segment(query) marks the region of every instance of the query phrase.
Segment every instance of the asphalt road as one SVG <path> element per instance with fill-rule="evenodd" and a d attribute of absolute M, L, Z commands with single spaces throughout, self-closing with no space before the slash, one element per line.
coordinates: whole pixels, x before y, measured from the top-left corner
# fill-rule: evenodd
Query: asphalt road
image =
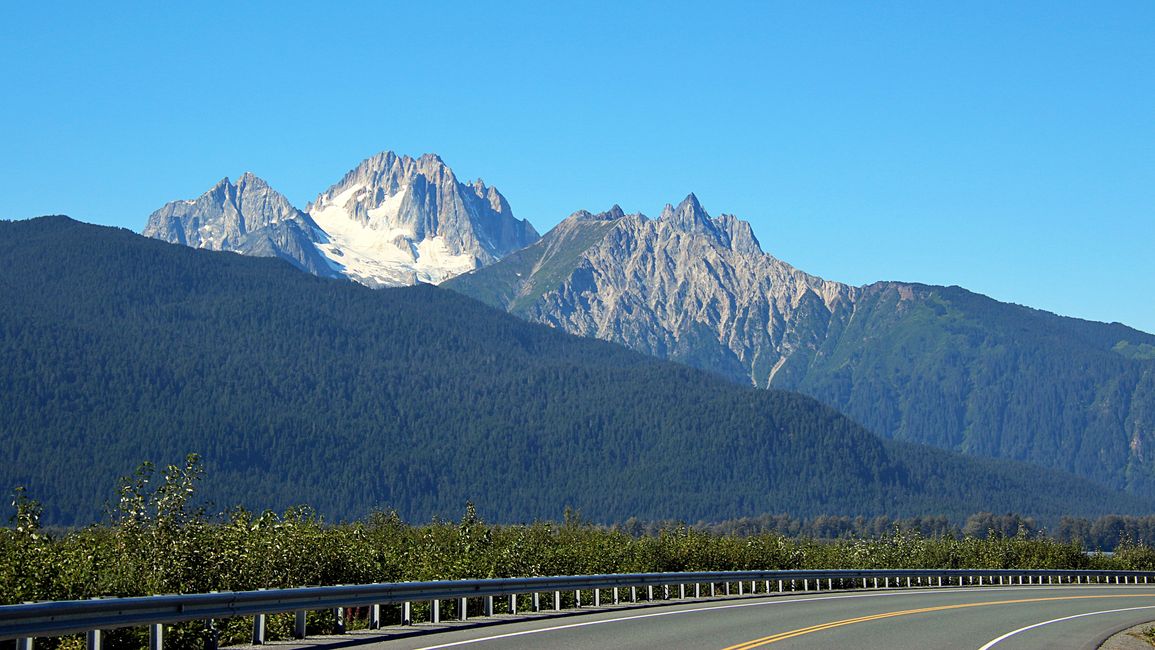
<path fill-rule="evenodd" d="M 914 649 L 947 648 L 1014 650 L 1029 648 L 1094 648 L 1113 631 L 1155 618 L 1155 586 L 1053 586 L 921 589 L 912 591 L 868 591 L 684 602 L 672 605 L 625 609 L 608 609 L 578 616 L 541 618 L 386 640 L 376 635 L 342 639 L 337 645 L 376 650 L 531 648 L 704 648 L 739 650 L 767 647 L 780 648 Z"/>

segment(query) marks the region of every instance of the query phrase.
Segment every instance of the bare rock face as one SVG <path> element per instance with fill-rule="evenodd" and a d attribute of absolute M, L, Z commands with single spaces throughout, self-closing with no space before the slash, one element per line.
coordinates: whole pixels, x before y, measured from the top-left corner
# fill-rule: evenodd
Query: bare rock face
<path fill-rule="evenodd" d="M 539 239 L 530 223 L 514 218 L 508 203 L 498 191 L 479 180 L 469 184 L 461 183 L 439 157 L 429 154 L 417 159 L 385 152 L 365 160 L 302 212 L 257 176 L 246 172 L 235 185 L 225 178 L 198 199 L 170 202 L 150 216 L 143 235 L 199 248 L 232 251 L 248 255 L 280 257 L 306 271 L 326 277 L 346 277 L 375 288 L 441 282 L 456 275 L 487 265 Z"/>
<path fill-rule="evenodd" d="M 574 213 L 534 244 L 489 267 L 457 277 L 444 285 L 531 320 L 575 334 L 616 342 L 645 353 L 718 373 L 741 383 L 799 391 L 842 411 L 881 435 L 979 455 L 1028 461 L 1143 494 L 1155 495 L 1155 337 L 1120 325 L 1081 321 L 997 301 L 959 288 L 884 281 L 856 288 L 810 275 L 762 251 L 748 224 L 728 214 L 712 219 L 692 194 L 677 206 L 666 206 L 658 219 L 623 214 L 617 207 L 603 214 Z"/>
<path fill-rule="evenodd" d="M 791 372 L 804 372 L 809 358 L 826 338 L 828 325 L 850 311 L 857 289 L 809 275 L 763 252 L 748 223 L 728 214 L 711 219 L 692 193 L 676 207 L 667 205 L 659 219 L 652 220 L 640 214 L 624 215 L 618 207 L 599 215 L 577 212 L 519 256 L 537 257 L 519 271 L 518 288 L 496 304 L 533 320 L 577 334 L 619 342 L 642 352 L 710 369 L 763 387 L 780 381 Z M 460 277 L 450 286 L 486 300 L 481 291 L 498 268 Z"/>
<path fill-rule="evenodd" d="M 370 286 L 396 286 L 418 282 L 439 283 L 448 278 L 485 266 L 535 241 L 539 236 L 528 222 L 514 218 L 506 200 L 495 188 L 487 187 L 480 179 L 470 184 L 461 183 L 439 157 L 429 154 L 416 159 L 387 152 L 369 158 L 321 195 L 307 208 L 311 216 L 330 239 L 318 248 L 348 277 Z"/>
<path fill-rule="evenodd" d="M 292 206 L 287 199 L 254 174 L 245 172 L 234 184 L 226 177 L 197 199 L 170 202 L 150 216 L 142 235 L 197 248 L 231 251 L 262 257 L 279 257 L 308 272 L 328 277 L 336 277 L 337 273 L 315 247 L 315 242 L 325 239 L 309 216 Z"/>

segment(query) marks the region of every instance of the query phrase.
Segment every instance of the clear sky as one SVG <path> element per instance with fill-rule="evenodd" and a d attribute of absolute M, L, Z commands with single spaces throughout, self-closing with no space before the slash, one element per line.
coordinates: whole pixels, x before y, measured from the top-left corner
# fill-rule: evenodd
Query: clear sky
<path fill-rule="evenodd" d="M 766 251 L 809 272 L 852 284 L 897 280 L 959 285 L 1004 300 L 1094 320 L 1117 321 L 1155 333 L 1155 1 L 1107 2 L 618 2 L 601 3 L 361 2 L 178 3 L 12 2 L 0 9 L 0 219 L 55 213 L 140 231 L 149 213 L 169 200 L 196 197 L 221 178 L 252 170 L 301 207 L 363 159 L 386 148 L 404 154 L 439 153 L 463 180 L 481 177 L 504 192 L 516 213 L 544 232 L 575 209 L 605 210 L 613 204 L 654 216 L 693 190 L 712 215 L 727 211 L 751 222 Z"/>

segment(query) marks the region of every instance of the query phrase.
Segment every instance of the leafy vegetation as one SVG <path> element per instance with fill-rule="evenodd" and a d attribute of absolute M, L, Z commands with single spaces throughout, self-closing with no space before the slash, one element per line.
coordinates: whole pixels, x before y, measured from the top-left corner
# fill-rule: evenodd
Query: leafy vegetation
<path fill-rule="evenodd" d="M 26 486 L 48 504 L 42 518 L 51 525 L 79 525 L 99 519 L 106 487 L 145 458 L 176 464 L 189 450 L 201 454 L 214 479 L 203 489 L 207 501 L 283 510 L 307 502 L 331 519 L 356 519 L 385 507 L 412 521 L 453 516 L 467 500 L 480 504 L 489 520 L 514 523 L 549 518 L 567 504 L 604 523 L 632 517 L 715 521 L 775 511 L 808 518 L 825 513 L 901 517 L 933 514 L 959 521 L 975 511 L 1020 512 L 1051 524 L 1063 515 L 1140 514 L 1150 505 L 1074 478 L 1012 463 L 971 460 L 917 445 L 884 442 L 847 418 L 803 395 L 736 386 L 706 373 L 530 324 L 448 291 L 427 287 L 379 291 L 299 273 L 280 261 L 194 250 L 59 217 L 0 224 L 0 256 L 7 262 L 0 276 L 0 459 L 0 487 Z"/>
<path fill-rule="evenodd" d="M 408 526 L 393 512 L 376 512 L 356 522 L 330 525 L 308 507 L 256 514 L 240 507 L 212 517 L 196 504 L 196 489 L 204 471 L 200 458 L 191 455 L 184 463 L 159 469 L 148 463 L 121 481 L 117 503 L 104 524 L 55 533 L 40 527 L 41 505 L 17 490 L 10 527 L 0 529 L 0 603 L 177 593 L 395 581 L 636 572 L 846 568 L 980 568 L 1155 569 L 1155 549 L 1131 542 L 1110 556 L 1084 553 L 1080 542 L 1061 542 L 1020 528 L 1012 538 L 992 529 L 983 536 L 922 535 L 917 529 L 897 525 L 873 538 L 851 537 L 825 542 L 808 538 L 790 539 L 778 532 L 722 533 L 678 523 L 663 523 L 641 533 L 626 526 L 594 526 L 568 510 L 563 522 L 505 526 L 484 523 L 469 504 L 459 521 Z M 202 631 L 198 624 L 173 626 L 165 642 L 177 648 L 200 647 Z M 142 630 L 110 631 L 106 641 L 111 648 L 137 648 L 146 645 Z M 222 642 L 243 642 L 251 624 L 239 619 L 223 623 Z M 333 629 L 332 614 L 316 613 L 309 621 L 314 633 Z M 290 616 L 280 616 L 271 621 L 272 635 L 288 636 Z M 69 638 L 62 645 L 76 648 L 81 640 Z"/>
<path fill-rule="evenodd" d="M 1131 634 L 1148 645 L 1155 647 L 1155 626 L 1146 626 Z"/>

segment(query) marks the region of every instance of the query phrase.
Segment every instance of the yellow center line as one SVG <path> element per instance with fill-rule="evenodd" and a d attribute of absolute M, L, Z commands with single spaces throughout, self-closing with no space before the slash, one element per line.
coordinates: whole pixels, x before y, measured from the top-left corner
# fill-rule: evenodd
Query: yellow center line
<path fill-rule="evenodd" d="M 772 635 L 726 647 L 722 650 L 748 650 L 772 644 L 780 641 L 821 631 L 853 624 L 901 616 L 948 610 L 1002 605 L 1056 601 L 1115 598 L 1152 597 L 1155 593 L 1146 594 L 1117 594 L 1034 598 L 947 605 L 896 611 L 829 622 Z"/>

